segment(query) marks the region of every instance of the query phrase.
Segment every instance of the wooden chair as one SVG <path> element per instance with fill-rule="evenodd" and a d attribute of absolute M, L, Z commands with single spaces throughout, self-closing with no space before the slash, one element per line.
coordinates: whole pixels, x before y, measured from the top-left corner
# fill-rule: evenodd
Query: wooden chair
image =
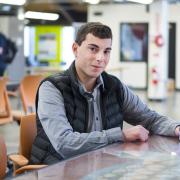
<path fill-rule="evenodd" d="M 40 83 L 44 77 L 41 75 L 28 75 L 24 77 L 20 84 L 20 94 L 22 101 L 24 111 L 27 115 L 28 112 L 34 112 L 35 103 L 35 99 L 37 90 Z"/>
<path fill-rule="evenodd" d="M 7 152 L 5 144 L 3 137 L 0 136 L 0 179 L 3 179 L 4 178 L 6 174 L 7 160 Z"/>
<path fill-rule="evenodd" d="M 8 96 L 6 88 L 6 80 L 2 78 L 0 78 L 0 125 L 3 124 L 7 123 L 12 122 L 13 118 L 12 120 L 12 114 L 10 105 Z"/>
<path fill-rule="evenodd" d="M 24 111 L 13 111 L 13 118 L 18 121 L 22 120 L 21 119 L 21 116 L 26 115 L 30 113 L 36 112 L 35 111 L 35 100 L 38 87 L 41 81 L 44 77 L 45 76 L 39 75 L 28 75 L 24 77 L 20 83 L 19 92 L 20 92 L 20 96 L 23 108 Z"/>
<path fill-rule="evenodd" d="M 17 97 L 17 91 L 7 90 L 7 92 L 8 96 Z M 7 85 L 9 81 L 9 78 L 5 76 L 2 77 L 1 75 L 0 79 L 4 80 L 6 84 Z"/>
<path fill-rule="evenodd" d="M 20 141 L 19 150 L 19 154 L 13 155 L 9 155 L 9 159 L 13 161 L 14 175 L 23 173 L 24 171 L 38 169 L 46 166 L 48 165 L 28 165 L 31 153 L 32 144 L 34 140 L 37 133 L 36 124 L 36 118 L 35 114 L 31 114 L 29 115 L 23 116 L 21 117 L 20 130 Z"/>

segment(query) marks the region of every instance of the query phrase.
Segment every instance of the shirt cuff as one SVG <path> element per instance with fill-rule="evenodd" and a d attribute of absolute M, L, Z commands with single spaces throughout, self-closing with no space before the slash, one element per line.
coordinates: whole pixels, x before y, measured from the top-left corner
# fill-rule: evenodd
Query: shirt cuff
<path fill-rule="evenodd" d="M 108 141 L 108 145 L 109 144 L 120 141 L 124 141 L 124 136 L 122 132 L 120 127 L 115 127 L 117 128 L 114 128 L 106 130 L 105 131 Z"/>
<path fill-rule="evenodd" d="M 170 127 L 167 135 L 170 136 L 176 136 L 175 131 L 176 127 L 180 126 L 180 124 L 179 123 L 175 123 L 170 126 L 172 127 Z"/>

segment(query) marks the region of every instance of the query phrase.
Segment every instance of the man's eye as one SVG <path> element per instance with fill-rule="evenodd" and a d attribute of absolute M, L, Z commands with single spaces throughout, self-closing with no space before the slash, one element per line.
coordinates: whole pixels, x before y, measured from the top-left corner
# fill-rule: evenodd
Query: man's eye
<path fill-rule="evenodd" d="M 92 47 L 92 48 L 89 49 L 93 52 L 96 52 L 97 50 L 97 49 Z"/>
<path fill-rule="evenodd" d="M 110 51 L 108 50 L 103 52 L 106 54 L 110 54 Z"/>

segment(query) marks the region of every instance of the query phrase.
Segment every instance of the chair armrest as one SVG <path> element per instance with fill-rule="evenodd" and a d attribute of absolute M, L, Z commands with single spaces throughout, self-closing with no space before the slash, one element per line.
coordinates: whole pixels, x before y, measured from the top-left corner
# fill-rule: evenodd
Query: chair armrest
<path fill-rule="evenodd" d="M 26 172 L 24 171 L 29 171 L 36 170 L 49 166 L 47 165 L 27 165 L 25 166 L 24 166 L 16 170 L 16 175 L 19 174 Z"/>
<path fill-rule="evenodd" d="M 15 91 L 7 91 L 8 96 L 17 97 L 18 97 L 17 92 Z"/>
<path fill-rule="evenodd" d="M 11 161 L 13 161 L 13 163 L 17 164 L 19 166 L 24 166 L 28 164 L 29 160 L 22 155 L 14 154 L 8 156 Z"/>

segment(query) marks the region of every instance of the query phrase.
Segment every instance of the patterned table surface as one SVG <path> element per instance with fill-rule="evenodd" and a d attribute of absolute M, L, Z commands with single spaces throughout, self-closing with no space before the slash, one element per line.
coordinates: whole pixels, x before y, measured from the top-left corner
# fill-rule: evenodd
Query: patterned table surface
<path fill-rule="evenodd" d="M 73 158 L 58 163 L 47 167 L 43 169 L 36 171 L 19 176 L 14 179 L 20 180 L 24 180 L 28 179 L 35 180 L 57 180 L 75 180 L 79 179 L 84 180 L 116 180 L 120 179 L 125 180 L 166 180 L 175 180 L 180 179 L 180 145 L 179 141 L 175 138 L 171 138 L 158 136 L 151 136 L 147 142 L 143 143 L 138 142 L 130 143 L 114 144 L 95 151 L 89 152 Z"/>

